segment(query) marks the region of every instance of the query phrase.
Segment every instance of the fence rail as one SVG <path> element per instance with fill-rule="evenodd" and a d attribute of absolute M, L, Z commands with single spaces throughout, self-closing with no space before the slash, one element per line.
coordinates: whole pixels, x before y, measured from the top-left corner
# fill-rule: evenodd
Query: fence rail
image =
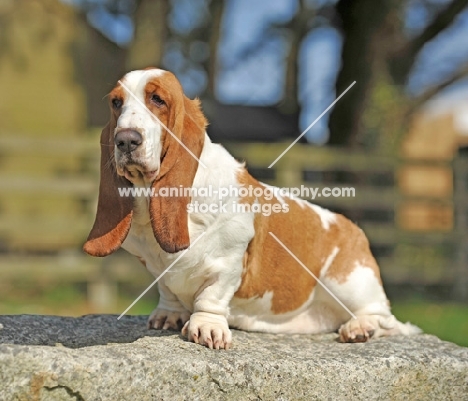
<path fill-rule="evenodd" d="M 227 149 L 240 160 L 245 160 L 251 172 L 259 179 L 273 185 L 290 188 L 304 186 L 322 189 L 326 187 L 354 187 L 356 196 L 352 198 L 319 197 L 313 202 L 346 215 L 362 227 L 369 237 L 374 252 L 381 266 L 383 278 L 388 283 L 442 284 L 453 285 L 459 297 L 467 299 L 468 278 L 466 250 L 468 246 L 466 207 L 468 203 L 467 179 L 468 161 L 461 159 L 450 161 L 409 161 L 363 153 L 316 147 L 297 144 L 269 170 L 268 166 L 289 144 L 226 144 Z M 112 296 L 100 297 L 95 294 L 115 294 L 116 282 L 145 284 L 151 280 L 137 260 L 131 261 L 120 256 L 102 260 L 83 255 L 80 248 L 92 224 L 97 200 L 99 155 L 98 139 L 95 135 L 86 139 L 46 140 L 31 140 L 24 138 L 0 138 L 0 181 L 4 190 L 0 195 L 0 275 L 3 280 L 26 279 L 34 280 L 43 279 L 59 282 L 86 282 L 89 286 L 90 300 L 102 308 L 112 301 Z M 399 187 L 399 173 L 403 167 L 414 165 L 447 168 L 454 172 L 455 193 L 445 192 L 441 196 L 407 195 Z M 420 231 L 401 228 L 401 220 L 414 218 L 403 208 L 412 202 L 426 202 L 435 206 L 427 210 L 434 212 L 433 229 Z M 444 221 L 450 218 L 450 213 L 454 214 L 453 221 Z"/>

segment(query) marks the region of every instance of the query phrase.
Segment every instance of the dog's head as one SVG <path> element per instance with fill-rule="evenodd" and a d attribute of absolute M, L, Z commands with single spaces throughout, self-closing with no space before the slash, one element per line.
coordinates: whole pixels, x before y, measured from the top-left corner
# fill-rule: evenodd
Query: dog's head
<path fill-rule="evenodd" d="M 159 188 L 168 187 L 190 187 L 193 183 L 204 141 L 206 121 L 200 109 L 199 100 L 189 100 L 184 94 L 180 83 L 172 73 L 154 68 L 144 70 L 132 71 L 123 77 L 109 94 L 110 114 L 110 121 L 103 130 L 101 136 L 101 172 L 98 205 L 95 223 L 84 246 L 86 252 L 94 256 L 106 256 L 119 248 L 129 232 L 132 219 L 134 205 L 132 196 L 122 196 L 122 189 L 134 187 L 153 187 L 156 194 Z M 187 197 L 150 197 L 149 208 L 152 228 L 156 239 L 164 251 L 172 253 L 185 249 L 190 245 L 187 222 L 187 205 L 191 200 Z"/>

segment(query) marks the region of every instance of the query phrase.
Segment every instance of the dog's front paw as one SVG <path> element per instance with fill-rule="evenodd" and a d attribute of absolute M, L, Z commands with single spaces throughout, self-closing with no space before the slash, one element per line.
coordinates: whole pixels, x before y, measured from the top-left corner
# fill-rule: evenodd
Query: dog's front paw
<path fill-rule="evenodd" d="M 231 346 L 232 342 L 232 336 L 228 326 L 227 320 L 224 316 L 203 312 L 197 312 L 192 314 L 189 321 L 187 322 L 182 330 L 182 334 L 187 337 L 189 341 L 206 346 L 211 349 L 224 349 L 228 350 Z"/>
<path fill-rule="evenodd" d="M 190 318 L 190 313 L 187 311 L 180 312 L 176 312 L 158 308 L 156 308 L 151 314 L 148 319 L 147 325 L 148 329 L 164 329 L 175 330 L 179 331 Z"/>

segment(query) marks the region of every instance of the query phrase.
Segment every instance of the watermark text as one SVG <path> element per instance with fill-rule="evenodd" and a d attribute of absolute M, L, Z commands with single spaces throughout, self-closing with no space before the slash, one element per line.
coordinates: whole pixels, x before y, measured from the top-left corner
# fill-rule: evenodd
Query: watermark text
<path fill-rule="evenodd" d="M 227 187 L 215 187 L 211 185 L 207 187 L 187 187 L 179 186 L 154 188 L 156 187 L 132 187 L 118 188 L 120 197 L 168 197 L 172 198 L 183 197 L 209 198 L 213 199 L 222 200 L 233 198 L 262 198 L 268 201 L 275 199 L 284 204 L 284 198 L 300 198 L 310 200 L 315 200 L 322 197 L 327 198 L 331 197 L 336 198 L 342 197 L 349 198 L 355 197 L 355 187 L 308 187 L 304 185 L 292 188 L 265 186 L 237 186 L 231 185 Z"/>

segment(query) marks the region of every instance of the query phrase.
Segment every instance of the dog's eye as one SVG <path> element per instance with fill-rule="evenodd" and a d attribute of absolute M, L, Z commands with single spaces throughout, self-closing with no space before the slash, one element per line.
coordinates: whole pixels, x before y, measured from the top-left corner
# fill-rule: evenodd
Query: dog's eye
<path fill-rule="evenodd" d="M 151 102 L 155 104 L 156 106 L 160 107 L 164 105 L 165 104 L 164 100 L 160 99 L 162 98 L 156 94 L 152 94 L 150 98 Z"/>
<path fill-rule="evenodd" d="M 117 98 L 113 98 L 115 99 L 112 99 L 112 104 L 115 110 L 116 108 L 117 110 L 121 108 L 123 103 L 122 99 Z"/>

